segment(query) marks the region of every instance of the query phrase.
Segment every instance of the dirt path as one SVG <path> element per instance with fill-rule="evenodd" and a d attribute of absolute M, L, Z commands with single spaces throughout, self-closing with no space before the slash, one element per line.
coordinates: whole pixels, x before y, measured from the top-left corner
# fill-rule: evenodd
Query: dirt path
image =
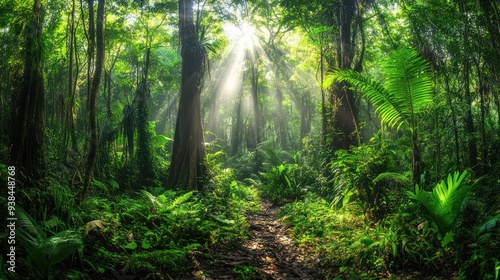
<path fill-rule="evenodd" d="M 318 266 L 318 261 L 308 250 L 295 248 L 292 240 L 288 237 L 286 228 L 278 220 L 277 214 L 279 208 L 264 200 L 261 205 L 261 212 L 247 215 L 250 225 L 249 232 L 250 238 L 244 242 L 240 248 L 216 248 L 209 251 L 210 258 L 203 256 L 192 256 L 196 267 L 192 275 L 199 275 L 197 279 L 215 280 L 222 279 L 322 279 Z"/>

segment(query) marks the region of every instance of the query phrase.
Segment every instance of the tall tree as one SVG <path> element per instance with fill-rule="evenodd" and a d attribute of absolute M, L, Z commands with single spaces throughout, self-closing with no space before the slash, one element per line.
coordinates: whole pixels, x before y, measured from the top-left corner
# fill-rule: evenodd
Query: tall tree
<path fill-rule="evenodd" d="M 35 180 L 43 178 L 45 166 L 43 150 L 44 124 L 44 109 L 45 95 L 44 88 L 42 52 L 43 48 L 42 35 L 43 17 L 42 0 L 33 1 L 32 16 L 25 29 L 24 73 L 22 79 L 22 85 L 17 104 L 14 111 L 14 115 L 10 148 L 10 163 L 21 168 L 25 176 Z"/>
<path fill-rule="evenodd" d="M 282 0 L 281 4 L 287 9 L 285 19 L 290 24 L 297 24 L 303 27 L 313 39 L 320 43 L 320 68 L 321 78 L 323 78 L 323 69 L 329 70 L 338 69 L 361 71 L 364 57 L 365 43 L 362 2 L 357 0 L 320 1 L 306 2 L 295 0 Z M 324 140 L 327 146 L 333 150 L 346 149 L 359 142 L 359 133 L 357 125 L 358 108 L 353 91 L 343 82 L 334 82 L 326 92 L 322 92 L 322 111 Z"/>
<path fill-rule="evenodd" d="M 364 32 L 362 24 L 363 21 L 358 1 L 348 0 L 340 0 L 335 7 L 335 13 L 337 32 L 336 39 L 336 56 L 335 65 L 329 65 L 341 69 L 353 69 L 361 72 L 364 50 Z M 356 134 L 358 134 L 357 122 L 358 110 L 353 91 L 342 81 L 337 83 L 333 83 L 330 89 L 329 104 L 332 111 L 332 126 L 327 126 L 327 132 L 330 136 L 332 141 L 332 147 L 334 150 L 343 149 L 349 149 L 350 145 L 355 145 L 357 141 Z M 358 61 L 354 61 L 355 51 L 357 45 L 358 33 L 360 31 L 362 40 L 361 49 Z"/>
<path fill-rule="evenodd" d="M 87 155 L 85 175 L 84 181 L 83 196 L 85 197 L 88 191 L 90 183 L 92 177 L 97 156 L 98 144 L 97 111 L 96 103 L 105 56 L 104 39 L 104 12 L 105 0 L 98 0 L 97 17 L 97 21 L 94 28 L 93 0 L 88 0 L 89 10 L 89 66 L 91 63 L 91 59 L 93 55 L 94 38 L 95 40 L 96 49 L 95 62 L 95 69 L 90 83 L 90 89 L 88 95 L 88 111 L 90 134 L 90 144 L 89 151 Z"/>
<path fill-rule="evenodd" d="M 206 151 L 205 149 L 201 116 L 201 108 L 200 97 L 205 68 L 206 51 L 198 38 L 198 29 L 195 24 L 193 12 L 193 0 L 179 0 L 179 30 L 181 47 L 182 67 L 181 89 L 180 98 L 173 145 L 172 158 L 169 174 L 168 186 L 172 188 L 181 188 L 185 189 L 196 190 L 200 188 L 201 180 L 205 174 L 204 160 Z"/>

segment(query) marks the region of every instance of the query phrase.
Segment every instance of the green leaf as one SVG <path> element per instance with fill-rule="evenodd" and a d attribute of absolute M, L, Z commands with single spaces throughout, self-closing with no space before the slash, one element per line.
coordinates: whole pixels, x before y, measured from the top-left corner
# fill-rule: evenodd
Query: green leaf
<path fill-rule="evenodd" d="M 448 231 L 441 242 L 441 244 L 443 247 L 447 245 L 448 243 L 453 242 L 453 238 L 455 234 L 451 231 L 449 231 L 449 233 Z"/>
<path fill-rule="evenodd" d="M 364 244 L 364 245 L 368 246 L 372 245 L 375 241 L 371 238 L 367 237 L 363 237 L 360 239 L 360 243 Z"/>
<path fill-rule="evenodd" d="M 390 53 L 388 58 L 382 65 L 383 81 L 377 81 L 358 72 L 350 70 L 337 70 L 327 75 L 323 87 L 328 88 L 335 82 L 348 82 L 361 91 L 365 97 L 367 97 L 376 108 L 376 112 L 381 116 L 383 122 L 390 126 L 399 129 L 404 125 L 412 129 L 415 124 L 414 115 L 422 112 L 433 100 L 433 84 L 430 74 L 430 68 L 428 62 L 419 56 L 418 52 L 410 49 L 401 48 Z"/>
<path fill-rule="evenodd" d="M 48 264 L 49 268 L 70 256 L 78 250 L 83 247 L 83 243 L 81 237 L 77 235 L 70 231 L 63 231 L 49 238 L 42 243 L 40 247 L 48 257 L 49 262 Z"/>
<path fill-rule="evenodd" d="M 118 190 L 119 188 L 119 184 L 116 180 L 112 179 L 109 181 L 109 184 L 114 188 L 112 189 Z"/>
<path fill-rule="evenodd" d="M 136 242 L 132 242 L 128 243 L 125 247 L 124 245 L 124 248 L 127 249 L 135 250 L 137 247 L 138 246 Z"/>
<path fill-rule="evenodd" d="M 447 180 L 442 180 L 433 188 L 432 192 L 427 192 L 421 189 L 417 186 L 414 192 L 408 192 L 409 197 L 417 201 L 423 206 L 425 211 L 424 213 L 427 219 L 432 222 L 443 236 L 449 232 L 452 228 L 455 220 L 461 209 L 472 187 L 468 185 L 463 184 L 464 179 L 468 176 L 468 172 L 464 171 L 461 175 L 457 171 L 453 174 L 448 174 Z"/>
<path fill-rule="evenodd" d="M 478 236 L 484 233 L 489 231 L 495 227 L 500 221 L 500 213 L 498 213 L 498 214 L 492 217 L 487 220 L 481 225 L 477 228 L 477 231 L 476 236 Z"/>
<path fill-rule="evenodd" d="M 141 246 L 143 249 L 147 249 L 146 250 L 151 248 L 151 246 L 147 240 L 143 240 Z"/>

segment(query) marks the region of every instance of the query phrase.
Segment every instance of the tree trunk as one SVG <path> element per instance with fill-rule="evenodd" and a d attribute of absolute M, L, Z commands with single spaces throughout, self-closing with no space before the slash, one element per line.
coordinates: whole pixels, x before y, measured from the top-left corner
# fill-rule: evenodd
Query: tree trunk
<path fill-rule="evenodd" d="M 74 117 L 74 104 L 77 80 L 78 72 L 74 73 L 75 67 L 76 32 L 75 21 L 76 1 L 72 0 L 71 6 L 71 10 L 68 21 L 68 32 L 67 51 L 69 55 L 68 60 L 68 92 L 63 104 L 61 104 L 64 109 L 63 111 L 65 115 L 63 117 L 64 123 L 62 124 L 64 128 L 63 145 L 70 146 L 68 142 L 71 139 L 71 147 L 73 151 L 78 151 Z M 67 155 L 67 150 L 62 154 Z"/>
<path fill-rule="evenodd" d="M 90 129 L 90 145 L 87 157 L 83 192 L 82 194 L 83 198 L 87 195 L 90 183 L 93 173 L 97 155 L 98 145 L 98 135 L 96 106 L 97 98 L 101 77 L 105 56 L 104 43 L 104 10 L 105 0 L 98 0 L 97 17 L 97 23 L 95 31 L 96 47 L 96 53 L 95 68 L 91 84 L 88 100 L 89 127 Z M 89 0 L 89 37 L 92 41 L 94 37 L 93 0 Z M 94 45 L 91 41 L 89 45 Z M 90 56 L 89 57 L 89 63 L 90 61 Z"/>
<path fill-rule="evenodd" d="M 149 109 L 147 105 L 147 96 L 149 89 L 147 80 L 150 62 L 150 48 L 148 47 L 146 51 L 145 68 L 144 68 L 142 81 L 139 83 L 137 91 L 138 98 L 137 117 L 137 136 L 138 140 L 137 145 L 137 153 L 136 157 L 140 176 L 139 177 L 140 179 L 138 183 L 146 184 L 147 185 L 153 181 L 154 177 L 154 173 L 152 161 L 153 160 L 151 146 L 151 134 L 149 130 Z"/>
<path fill-rule="evenodd" d="M 465 97 L 464 95 L 467 108 L 465 113 L 465 121 L 467 136 L 467 140 L 469 160 L 469 167 L 476 169 L 477 167 L 477 150 L 475 132 L 475 128 L 473 119 L 472 108 L 473 104 L 472 99 L 472 94 L 470 90 L 470 77 L 471 73 L 470 51 L 468 46 L 470 37 L 469 36 L 470 29 L 469 24 L 466 7 L 467 4 L 462 1 L 460 3 L 460 11 L 462 15 L 464 25 L 463 40 L 463 47 L 464 45 L 463 54 L 463 74 Z"/>
<path fill-rule="evenodd" d="M 197 35 L 197 29 L 194 22 L 193 13 L 193 0 L 179 0 L 179 28 L 181 48 L 182 68 L 181 89 L 179 107 L 174 138 L 172 157 L 169 176 L 169 188 L 181 188 L 191 190 L 198 190 L 205 174 L 204 158 L 206 153 L 204 143 L 203 131 L 201 119 L 200 96 L 202 88 L 202 82 L 204 74 L 205 50 L 198 40 Z"/>
<path fill-rule="evenodd" d="M 18 167 L 25 177 L 36 181 L 45 177 L 45 166 L 43 150 L 44 126 L 44 104 L 45 100 L 42 53 L 43 46 L 42 39 L 42 28 L 43 24 L 42 15 L 42 5 L 40 0 L 35 0 L 33 6 L 32 19 L 26 27 L 26 41 L 25 45 L 23 82 L 17 105 L 14 111 L 14 117 L 11 137 L 10 154 L 10 164 Z"/>
<path fill-rule="evenodd" d="M 241 94 L 236 105 L 235 112 L 236 110 L 235 117 L 236 119 L 233 118 L 232 128 L 231 135 L 231 155 L 234 156 L 239 154 L 240 148 L 241 142 L 242 144 L 241 133 L 243 124 L 242 119 L 241 113 L 242 103 L 242 97 Z"/>
<path fill-rule="evenodd" d="M 358 112 L 354 97 L 354 92 L 349 88 L 345 82 L 336 82 L 331 86 L 329 101 L 331 107 L 333 120 L 331 126 L 327 126 L 328 133 L 332 142 L 331 146 L 333 150 L 348 149 L 357 143 L 357 116 Z M 342 0 L 337 5 L 336 18 L 339 29 L 336 42 L 337 50 L 336 66 L 340 69 L 353 69 L 354 63 L 353 64 L 355 42 L 357 35 L 357 30 L 361 25 L 355 21 L 356 4 L 353 0 Z M 362 55 L 356 65 L 360 66 L 362 62 Z M 358 15 L 360 21 L 361 15 Z"/>
<path fill-rule="evenodd" d="M 283 110 L 283 94 L 280 87 L 279 78 L 279 72 L 278 65 L 276 65 L 275 84 L 276 82 L 276 92 L 277 112 L 276 110 L 277 115 L 278 123 L 277 121 L 278 128 L 277 133 L 278 131 L 278 142 L 279 142 L 282 149 L 287 149 L 288 147 L 288 134 L 287 123 Z"/>

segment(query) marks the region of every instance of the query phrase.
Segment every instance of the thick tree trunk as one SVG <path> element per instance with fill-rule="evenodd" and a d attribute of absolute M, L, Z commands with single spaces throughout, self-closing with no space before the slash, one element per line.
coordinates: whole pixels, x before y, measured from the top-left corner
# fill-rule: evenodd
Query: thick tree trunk
<path fill-rule="evenodd" d="M 10 154 L 10 163 L 20 169 L 26 177 L 34 181 L 41 179 L 45 176 L 45 166 L 43 150 L 44 124 L 44 108 L 45 96 L 43 79 L 42 44 L 42 27 L 43 23 L 42 16 L 42 5 L 40 0 L 35 0 L 33 6 L 33 16 L 32 21 L 26 26 L 26 38 L 24 60 L 24 69 L 22 89 L 14 113 L 14 117 L 11 137 Z"/>
<path fill-rule="evenodd" d="M 96 43 L 96 55 L 94 75 L 91 82 L 91 86 L 88 98 L 88 107 L 90 136 L 90 144 L 89 151 L 87 156 L 85 176 L 84 180 L 83 197 L 87 195 L 91 179 L 92 178 L 95 164 L 98 150 L 98 136 L 96 104 L 103 66 L 105 57 L 104 40 L 104 10 L 105 0 L 98 0 L 97 17 L 97 23 L 95 31 Z M 93 0 L 89 0 L 89 34 L 94 31 L 93 20 L 93 8 Z M 95 35 L 90 35 L 91 39 Z M 92 41 L 89 45 L 93 45 Z"/>
<path fill-rule="evenodd" d="M 352 145 L 356 145 L 358 139 L 357 134 L 357 116 L 358 112 L 354 97 L 354 92 L 349 88 L 345 82 L 338 82 L 333 84 L 330 90 L 329 103 L 332 116 L 331 124 L 327 125 L 327 132 L 332 142 L 331 146 L 333 150 L 345 149 L 349 149 Z M 354 69 L 354 48 L 357 35 L 357 29 L 361 26 L 356 20 L 355 14 L 356 10 L 356 5 L 355 1 L 349 0 L 342 0 L 337 5 L 336 18 L 339 29 L 336 42 L 337 50 L 336 66 L 340 69 Z M 359 69 L 362 62 L 362 54 L 357 64 Z M 358 22 L 362 16 L 359 13 Z"/>
<path fill-rule="evenodd" d="M 197 35 L 197 30 L 194 22 L 193 13 L 193 0 L 179 0 L 179 26 L 181 47 L 182 65 L 182 76 L 179 108 L 178 112 L 168 184 L 169 188 L 180 188 L 192 190 L 198 190 L 205 173 L 204 159 L 206 154 L 204 143 L 203 131 L 201 119 L 200 96 L 202 88 L 202 82 L 204 74 L 205 50 L 198 40 Z"/>

